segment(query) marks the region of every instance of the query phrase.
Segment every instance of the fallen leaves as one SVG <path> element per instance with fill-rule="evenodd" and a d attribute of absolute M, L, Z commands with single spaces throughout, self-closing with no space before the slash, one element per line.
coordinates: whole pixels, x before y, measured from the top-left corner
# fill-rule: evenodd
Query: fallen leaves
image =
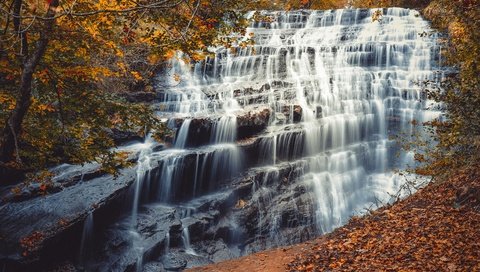
<path fill-rule="evenodd" d="M 411 197 L 393 205 L 374 212 L 370 215 L 362 218 L 354 218 L 344 227 L 337 230 L 323 238 L 319 239 L 317 244 L 309 249 L 306 254 L 298 254 L 295 258 L 286 268 L 290 271 L 471 271 L 480 271 L 480 241 L 480 214 L 476 208 L 480 202 L 480 174 L 476 168 L 472 168 L 448 181 L 431 184 Z"/>
<path fill-rule="evenodd" d="M 43 240 L 44 238 L 43 232 L 35 231 L 28 236 L 21 239 L 20 240 L 20 245 L 23 249 L 22 255 L 26 257 L 27 256 L 32 252 L 36 250 Z"/>

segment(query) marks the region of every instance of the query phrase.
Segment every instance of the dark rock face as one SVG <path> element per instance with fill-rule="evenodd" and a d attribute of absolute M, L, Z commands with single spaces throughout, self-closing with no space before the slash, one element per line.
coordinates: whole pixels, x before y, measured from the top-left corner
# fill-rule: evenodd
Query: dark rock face
<path fill-rule="evenodd" d="M 174 238 L 171 240 L 178 240 L 181 235 L 181 224 L 174 208 L 158 205 L 152 205 L 150 206 L 145 206 L 140 209 L 135 227 L 136 231 L 133 231 L 132 221 L 132 217 L 126 217 L 115 223 L 110 225 L 104 232 L 100 234 L 100 238 L 96 248 L 92 249 L 95 253 L 93 259 L 87 261 L 88 268 L 95 271 L 127 271 L 133 269 L 144 260 L 150 260 L 154 256 L 158 256 L 163 253 L 167 244 L 167 234 Z M 178 244 L 178 241 L 174 241 L 174 244 Z"/>
<path fill-rule="evenodd" d="M 187 260 L 180 254 L 172 252 L 168 253 L 162 257 L 162 262 L 165 270 L 170 271 L 180 271 L 184 269 L 187 265 Z"/>
<path fill-rule="evenodd" d="M 267 108 L 262 108 L 245 112 L 240 112 L 236 113 L 236 140 L 241 140 L 255 136 L 266 129 L 270 121 L 271 113 L 271 109 Z M 185 147 L 197 147 L 213 143 L 212 142 L 212 135 L 214 132 L 214 128 L 213 128 L 218 121 L 220 117 L 211 116 L 213 117 L 194 118 L 191 121 L 188 132 L 189 135 L 195 135 L 195 137 L 189 137 Z M 177 119 L 173 122 L 174 128 L 178 132 L 184 121 L 183 119 Z"/>
<path fill-rule="evenodd" d="M 237 139 L 240 140 L 246 138 L 251 137 L 265 130 L 268 125 L 271 114 L 271 110 L 267 108 L 259 110 L 252 112 L 248 112 L 245 114 L 237 116 Z"/>
<path fill-rule="evenodd" d="M 78 252 L 83 224 L 88 212 L 93 211 L 94 215 L 99 226 L 113 219 L 114 215 L 121 211 L 122 203 L 127 196 L 129 187 L 135 179 L 135 169 L 124 169 L 116 180 L 111 176 L 103 176 L 71 186 L 59 192 L 21 202 L 14 202 L 6 204 L 0 208 L 0 215 L 2 219 L 0 223 L 0 236 L 2 240 L 2 246 L 0 250 L 2 267 L 6 267 L 12 271 L 29 269 L 29 267 L 40 267 L 49 265 L 54 261 L 75 256 Z"/>

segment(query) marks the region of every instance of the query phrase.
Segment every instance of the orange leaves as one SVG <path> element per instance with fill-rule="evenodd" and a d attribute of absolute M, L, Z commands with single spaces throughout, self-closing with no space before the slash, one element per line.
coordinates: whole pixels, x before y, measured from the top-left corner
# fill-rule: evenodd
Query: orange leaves
<path fill-rule="evenodd" d="M 463 24 L 457 21 L 450 23 L 449 27 L 448 28 L 449 32 L 453 39 L 461 40 L 465 40 L 468 38 L 468 34 Z"/>
<path fill-rule="evenodd" d="M 148 55 L 147 59 L 149 63 L 149 64 L 153 65 L 158 63 L 160 61 L 161 57 L 157 54 L 152 54 Z"/>
<path fill-rule="evenodd" d="M 0 110 L 5 111 L 3 110 L 9 111 L 13 110 L 15 107 L 15 102 L 16 102 L 15 98 L 10 95 L 4 94 L 0 92 L 0 106 L 1 104 Z"/>
<path fill-rule="evenodd" d="M 310 4 L 310 1 L 308 0 L 300 0 L 300 4 L 304 6 L 306 6 Z"/>
<path fill-rule="evenodd" d="M 378 21 L 379 22 L 383 21 L 382 20 L 383 15 L 383 11 L 381 9 L 377 9 L 377 11 L 376 9 L 372 15 L 372 22 Z"/>
<path fill-rule="evenodd" d="M 44 112 L 53 112 L 55 111 L 55 107 L 54 109 L 51 105 L 45 104 L 39 104 L 36 108 L 37 111 Z"/>
<path fill-rule="evenodd" d="M 28 236 L 20 239 L 20 245 L 23 249 L 23 251 L 22 255 L 24 256 L 28 256 L 31 252 L 35 251 L 38 247 L 43 241 L 44 237 L 44 234 L 38 231 L 34 231 Z"/>
<path fill-rule="evenodd" d="M 143 78 L 140 74 L 139 72 L 135 71 L 131 71 L 130 74 L 137 80 L 142 80 Z"/>
<path fill-rule="evenodd" d="M 164 56 L 166 59 L 170 59 L 175 56 L 175 51 L 173 50 L 167 50 L 169 51 L 165 52 Z"/>
<path fill-rule="evenodd" d="M 178 82 L 181 80 L 181 76 L 180 75 L 175 73 L 174 75 L 173 73 L 173 79 Z"/>
<path fill-rule="evenodd" d="M 345 226 L 324 237 L 320 238 L 316 244 L 288 265 L 290 271 L 311 271 L 312 265 L 315 271 L 470 271 L 476 271 L 480 266 L 480 234 L 477 230 L 480 226 L 480 198 L 478 194 L 480 190 L 480 176 L 478 166 L 470 168 L 465 174 L 459 174 L 456 178 L 430 185 L 409 198 L 394 205 L 375 212 L 365 217 L 353 219 Z M 452 203 L 464 203 L 455 210 Z"/>

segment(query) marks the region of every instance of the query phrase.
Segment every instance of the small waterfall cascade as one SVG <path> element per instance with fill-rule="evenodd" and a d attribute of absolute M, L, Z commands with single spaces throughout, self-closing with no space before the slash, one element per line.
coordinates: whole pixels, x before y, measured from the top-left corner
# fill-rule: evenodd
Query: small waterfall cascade
<path fill-rule="evenodd" d="M 142 189 L 146 178 L 148 183 L 148 174 L 151 169 L 150 156 L 152 152 L 152 146 L 154 141 L 151 136 L 152 135 L 147 135 L 145 139 L 143 144 L 137 144 L 133 149 L 139 151 L 137 166 L 137 175 L 134 186 L 134 196 L 132 208 L 132 229 L 135 229 L 137 222 L 139 204 L 141 199 Z"/>
<path fill-rule="evenodd" d="M 191 121 L 191 119 L 185 119 L 178 131 L 177 136 L 175 140 L 175 148 L 185 148 L 186 143 L 188 138 L 189 129 Z"/>
<path fill-rule="evenodd" d="M 92 257 L 91 254 L 92 247 L 93 243 L 94 227 L 93 213 L 89 212 L 86 217 L 83 226 L 81 241 L 80 248 L 79 258 L 79 262 L 82 266 L 86 267 L 88 264 L 89 259 Z"/>
<path fill-rule="evenodd" d="M 186 252 L 192 255 L 196 255 L 195 251 L 194 250 L 191 246 L 190 241 L 190 236 L 189 232 L 188 227 L 184 227 L 182 231 L 182 238 L 184 246 Z"/>
<path fill-rule="evenodd" d="M 189 62 L 179 52 L 156 79 L 161 100 L 155 107 L 161 116 L 169 116 L 168 125 L 176 132 L 172 148 L 155 151 L 147 140 L 140 148 L 132 214 L 134 224 L 140 216 L 151 218 L 151 214 L 141 215 L 139 209 L 144 203 L 161 203 L 160 209 L 171 212 L 162 222 L 173 222 L 168 232 L 160 235 L 165 253 L 185 254 L 216 261 L 236 257 L 272 247 L 304 241 L 331 231 L 345 223 L 352 215 L 360 214 L 374 205 L 388 202 L 404 183 L 404 178 L 395 171 L 414 166 L 412 155 L 402 150 L 395 137 L 422 133 L 414 125 L 440 116 L 441 112 L 433 102 L 428 100 L 418 83 L 428 80 L 433 82 L 441 80 L 442 73 L 437 73 L 439 57 L 436 35 L 419 35 L 430 30 L 429 24 L 414 10 L 399 8 L 384 8 L 381 21 L 371 22 L 375 9 L 351 9 L 318 11 L 260 12 L 270 20 L 252 22 L 245 37 L 252 37 L 256 43 L 251 47 L 217 48 L 205 61 Z M 137 234 L 151 240 L 151 226 L 143 235 L 139 229 Z M 180 213 L 187 205 L 193 212 L 186 215 Z"/>

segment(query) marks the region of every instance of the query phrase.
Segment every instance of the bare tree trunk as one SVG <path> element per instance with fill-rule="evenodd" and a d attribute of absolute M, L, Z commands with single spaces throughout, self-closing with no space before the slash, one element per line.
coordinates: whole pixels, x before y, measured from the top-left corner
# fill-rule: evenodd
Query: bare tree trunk
<path fill-rule="evenodd" d="M 50 19 L 45 20 L 44 25 L 32 54 L 27 56 L 22 54 L 28 53 L 28 47 L 26 35 L 21 35 L 21 53 L 24 59 L 19 89 L 19 95 L 17 99 L 15 107 L 8 117 L 3 130 L 3 137 L 0 143 L 0 163 L 7 163 L 14 160 L 16 150 L 18 154 L 18 142 L 21 131 L 22 124 L 25 116 L 28 111 L 31 104 L 32 86 L 33 75 L 38 65 L 46 50 L 55 22 L 54 18 L 56 13 L 55 9 L 59 4 L 58 0 L 52 1 L 45 17 Z M 16 7 L 19 14 L 16 19 L 19 19 L 14 23 L 17 31 L 20 32 L 20 8 L 23 0 L 15 0 L 15 5 L 14 10 Z M 17 161 L 20 159 L 17 153 Z"/>

